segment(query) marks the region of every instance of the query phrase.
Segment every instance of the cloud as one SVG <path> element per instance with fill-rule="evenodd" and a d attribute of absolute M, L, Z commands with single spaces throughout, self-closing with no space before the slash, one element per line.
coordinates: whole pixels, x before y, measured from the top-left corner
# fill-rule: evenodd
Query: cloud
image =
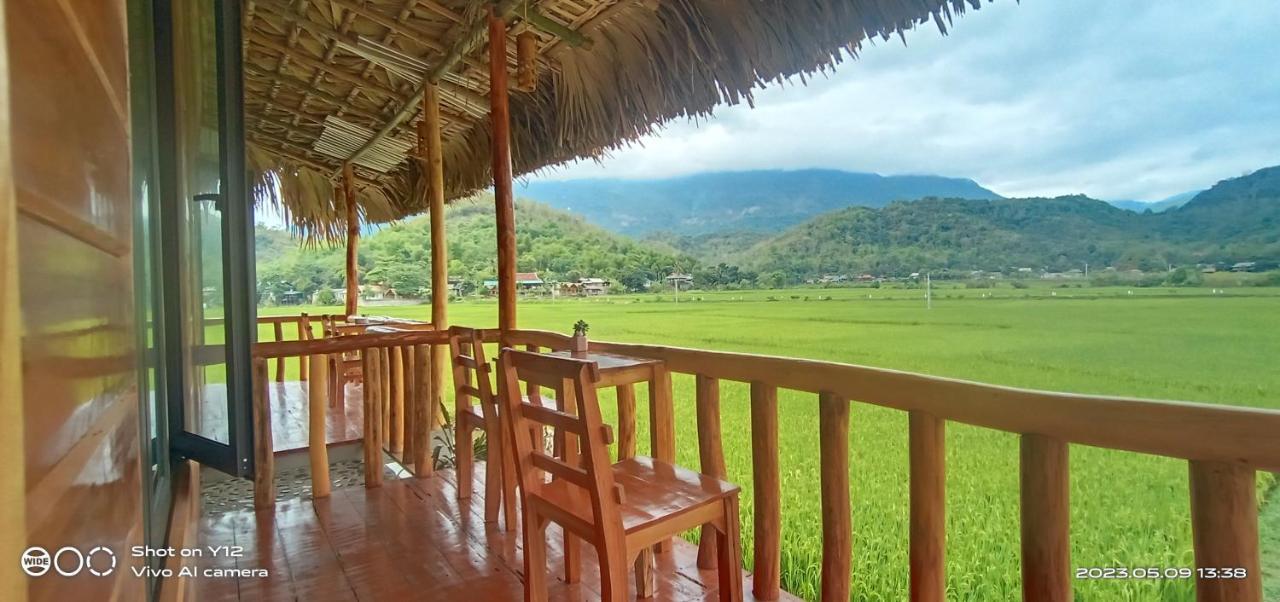
<path fill-rule="evenodd" d="M 909 34 L 905 46 L 897 39 L 865 45 L 856 61 L 846 61 L 835 74 L 760 91 L 755 110 L 744 106 L 720 107 L 713 117 L 696 122 L 680 121 L 601 162 L 578 162 L 535 176 L 550 179 L 585 177 L 662 177 L 710 170 L 823 167 L 884 173 L 926 173 L 973 178 L 1002 194 L 1019 196 L 1085 193 L 1100 198 L 1157 199 L 1280 162 L 1280 71 L 1279 3 L 1269 0 L 1209 3 L 1180 0 L 1156 2 L 999 0 L 956 20 L 949 36 L 941 36 L 930 23 Z"/>

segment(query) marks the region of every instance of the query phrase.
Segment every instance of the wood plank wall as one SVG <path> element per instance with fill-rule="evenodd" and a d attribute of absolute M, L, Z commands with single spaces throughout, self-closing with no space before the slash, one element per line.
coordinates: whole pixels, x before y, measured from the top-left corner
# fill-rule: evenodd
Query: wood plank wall
<path fill-rule="evenodd" d="M 128 548 L 143 540 L 140 454 L 132 261 L 132 220 L 125 0 L 9 0 L 5 2 L 10 130 L 4 143 L 12 150 L 13 184 L 17 201 L 18 291 L 23 330 L 21 341 L 26 534 L 30 543 L 54 550 L 64 545 L 103 545 L 115 551 L 121 564 L 110 577 L 48 575 L 28 581 L 31 600 L 143 599 L 144 581 L 130 575 Z"/>

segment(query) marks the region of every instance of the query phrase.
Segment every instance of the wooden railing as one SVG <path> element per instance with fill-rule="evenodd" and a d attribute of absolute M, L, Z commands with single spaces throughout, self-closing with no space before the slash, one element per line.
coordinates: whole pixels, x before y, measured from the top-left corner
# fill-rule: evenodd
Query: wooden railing
<path fill-rule="evenodd" d="M 719 383 L 723 380 L 749 383 L 754 507 L 754 596 L 761 600 L 777 599 L 780 589 L 781 525 L 777 389 L 814 393 L 819 407 L 822 540 L 821 600 L 847 600 L 850 592 L 851 541 L 848 438 L 850 402 L 863 402 L 909 413 L 910 520 L 909 551 L 911 600 L 942 601 L 945 593 L 945 476 L 944 433 L 948 421 L 1020 434 L 1022 581 L 1025 600 L 1066 601 L 1073 599 L 1069 546 L 1068 455 L 1070 443 L 1185 459 L 1189 463 L 1193 545 L 1197 567 L 1239 567 L 1247 571 L 1246 579 L 1197 578 L 1197 598 L 1201 601 L 1261 601 L 1261 581 L 1255 470 L 1280 471 L 1280 411 L 1033 391 L 840 363 L 660 346 L 591 341 L 591 349 L 664 361 L 669 372 L 695 375 L 699 459 L 702 472 L 721 477 L 725 471 L 720 429 Z M 504 344 L 562 349 L 569 346 L 569 337 L 546 331 L 512 331 Z M 707 554 L 713 538 L 704 536 L 698 564 L 710 569 L 714 553 Z"/>
<path fill-rule="evenodd" d="M 326 433 L 327 408 L 330 394 L 343 394 L 340 379 L 336 391 L 329 386 L 330 366 L 341 366 L 344 354 L 359 353 L 363 377 L 363 440 L 366 486 L 375 487 L 382 483 L 382 451 L 391 453 L 421 476 L 429 475 L 433 467 L 429 444 L 430 425 L 435 420 L 433 398 L 435 389 L 430 380 L 430 359 L 436 347 L 448 344 L 447 332 L 429 330 L 429 323 L 371 328 L 366 333 L 306 340 L 262 342 L 254 347 L 255 484 L 255 506 L 264 507 L 274 504 L 274 465 L 267 364 L 295 356 L 304 360 L 309 372 L 308 403 L 308 444 L 313 496 L 326 497 L 331 491 Z"/>

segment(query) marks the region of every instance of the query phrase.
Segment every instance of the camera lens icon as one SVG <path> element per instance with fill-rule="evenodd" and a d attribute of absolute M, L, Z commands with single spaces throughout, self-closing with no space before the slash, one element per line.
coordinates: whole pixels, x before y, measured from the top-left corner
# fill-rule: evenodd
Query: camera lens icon
<path fill-rule="evenodd" d="M 38 546 L 34 546 L 25 550 L 21 558 L 21 567 L 26 574 L 32 577 L 38 577 L 47 573 L 52 565 L 52 558 L 46 549 Z"/>
<path fill-rule="evenodd" d="M 118 561 L 114 551 L 103 546 L 96 546 L 86 553 L 74 547 L 68 546 L 60 548 L 53 554 L 43 547 L 33 546 L 25 550 L 20 560 L 21 567 L 26 574 L 32 577 L 44 576 L 51 568 L 63 577 L 73 577 L 85 571 L 94 576 L 104 577 L 113 573 L 117 567 Z"/>

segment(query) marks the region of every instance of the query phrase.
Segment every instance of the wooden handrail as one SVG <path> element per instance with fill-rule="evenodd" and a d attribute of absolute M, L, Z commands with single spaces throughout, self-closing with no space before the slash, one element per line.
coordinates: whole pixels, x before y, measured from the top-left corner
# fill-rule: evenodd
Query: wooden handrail
<path fill-rule="evenodd" d="M 268 342 L 255 344 L 253 351 L 254 357 L 266 358 L 287 357 L 320 354 L 331 354 L 358 351 L 372 347 L 391 347 L 409 345 L 437 345 L 448 344 L 448 331 L 422 330 L 386 333 L 369 333 L 303 341 Z"/>
<path fill-rule="evenodd" d="M 754 596 L 760 600 L 777 599 L 779 593 L 780 519 L 777 444 L 777 388 L 819 393 L 822 524 L 822 600 L 846 600 L 849 594 L 848 401 L 868 403 L 909 412 L 910 458 L 910 592 L 912 601 L 942 601 L 945 594 L 945 424 L 953 421 L 1021 435 L 1020 468 L 1022 587 L 1025 600 L 1072 600 L 1068 455 L 1072 443 L 1189 460 L 1193 541 L 1197 566 L 1246 572 L 1247 578 L 1221 579 L 1197 572 L 1197 599 L 1202 602 L 1262 601 L 1255 470 L 1280 471 L 1280 412 L 1273 410 L 1036 391 L 832 362 L 649 345 L 592 341 L 592 350 L 660 360 L 668 371 L 696 376 L 699 455 L 704 472 L 724 471 L 714 462 L 719 443 L 719 380 L 750 383 L 754 517 Z M 503 333 L 504 345 L 568 348 L 570 337 L 547 331 L 516 330 Z M 624 433 L 633 418 L 620 416 Z M 660 418 L 670 420 L 669 408 L 650 408 L 664 411 Z"/>
<path fill-rule="evenodd" d="M 664 361 L 671 372 L 700 375 L 738 382 L 767 381 L 778 388 L 817 393 L 827 392 L 855 401 L 907 411 L 919 411 L 946 420 L 1020 434 L 1038 434 L 1071 443 L 1193 460 L 1215 461 L 1280 472 L 1280 411 L 1193 403 L 1038 391 L 834 362 L 662 346 L 592 341 L 592 349 Z M 558 333 L 522 330 L 509 333 L 510 343 L 566 348 L 570 337 Z"/>

